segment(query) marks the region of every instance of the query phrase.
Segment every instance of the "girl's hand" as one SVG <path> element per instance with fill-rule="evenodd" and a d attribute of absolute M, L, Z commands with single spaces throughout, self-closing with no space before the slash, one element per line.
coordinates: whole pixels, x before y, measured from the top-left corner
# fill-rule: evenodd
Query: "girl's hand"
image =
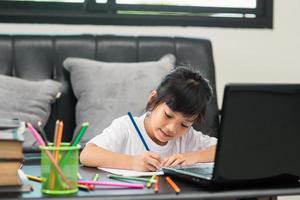
<path fill-rule="evenodd" d="M 175 154 L 169 157 L 165 158 L 162 162 L 162 166 L 168 166 L 185 165 L 189 165 L 194 164 L 198 162 L 198 157 L 200 156 L 193 152 L 188 152 L 190 153 L 183 153 Z"/>
<path fill-rule="evenodd" d="M 132 164 L 132 169 L 138 171 L 157 171 L 159 168 L 160 170 L 161 164 L 160 155 L 153 152 L 148 151 L 133 157 Z"/>

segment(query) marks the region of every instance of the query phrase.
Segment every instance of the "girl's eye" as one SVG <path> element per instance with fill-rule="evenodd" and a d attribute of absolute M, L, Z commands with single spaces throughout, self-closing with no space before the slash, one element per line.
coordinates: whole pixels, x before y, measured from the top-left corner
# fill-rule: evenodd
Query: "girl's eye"
<path fill-rule="evenodd" d="M 165 111 L 165 116 L 168 118 L 172 118 L 172 116 L 168 115 Z"/>
<path fill-rule="evenodd" d="M 188 128 L 188 126 L 184 124 L 180 124 L 183 126 L 181 127 Z"/>

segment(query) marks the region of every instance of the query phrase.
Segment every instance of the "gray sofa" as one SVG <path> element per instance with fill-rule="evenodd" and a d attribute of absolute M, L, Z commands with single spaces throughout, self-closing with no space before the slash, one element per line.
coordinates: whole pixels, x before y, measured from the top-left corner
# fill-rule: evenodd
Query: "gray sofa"
<path fill-rule="evenodd" d="M 51 105 L 51 113 L 45 127 L 45 131 L 48 136 L 49 140 L 53 140 L 54 127 L 56 119 L 60 119 L 64 121 L 64 130 L 63 141 L 71 141 L 74 129 L 76 125 L 75 120 L 75 108 L 77 100 L 74 95 L 71 84 L 69 72 L 65 70 L 61 63 L 68 57 L 75 57 L 86 58 L 110 62 L 137 62 L 157 60 L 163 55 L 170 53 L 176 55 L 176 65 L 185 64 L 198 68 L 212 84 L 215 95 L 209 105 L 207 112 L 206 121 L 202 124 L 196 124 L 195 128 L 211 135 L 216 135 L 219 124 L 218 119 L 218 111 L 215 82 L 215 72 L 211 41 L 204 39 L 199 39 L 172 37 L 135 37 L 108 35 L 53 35 L 49 36 L 39 35 L 0 35 L 0 74 L 17 77 L 24 79 L 35 81 L 46 79 L 51 79 L 56 80 L 62 83 L 64 88 L 61 96 L 55 103 Z"/>

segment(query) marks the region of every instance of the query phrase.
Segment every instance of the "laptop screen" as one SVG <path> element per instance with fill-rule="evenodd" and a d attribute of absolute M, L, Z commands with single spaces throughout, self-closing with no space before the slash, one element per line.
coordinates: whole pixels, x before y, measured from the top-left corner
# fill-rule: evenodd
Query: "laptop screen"
<path fill-rule="evenodd" d="M 269 178 L 277 178 L 281 180 L 297 179 L 300 175 L 300 161 L 299 157 L 300 147 L 300 85 L 274 84 L 232 84 L 225 87 L 221 118 L 221 122 L 215 163 L 215 167 L 213 176 L 218 180 L 225 181 L 230 181 L 253 180 Z"/>

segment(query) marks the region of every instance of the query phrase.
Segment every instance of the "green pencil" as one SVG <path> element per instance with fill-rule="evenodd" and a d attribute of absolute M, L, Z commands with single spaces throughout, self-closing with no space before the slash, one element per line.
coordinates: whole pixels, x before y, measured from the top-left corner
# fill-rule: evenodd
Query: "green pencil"
<path fill-rule="evenodd" d="M 93 178 L 92 180 L 94 181 L 98 181 L 98 180 L 100 176 L 98 173 L 96 173 Z M 95 189 L 95 185 L 91 185 L 91 187 L 90 187 L 92 190 Z"/>
<path fill-rule="evenodd" d="M 148 178 L 132 177 L 129 177 L 117 175 L 110 174 L 106 176 L 109 178 L 119 180 L 130 180 L 137 181 L 148 182 L 151 180 Z M 155 180 L 152 180 L 154 181 L 150 181 L 153 183 L 155 183 Z"/>
<path fill-rule="evenodd" d="M 151 184 L 157 182 L 155 181 L 156 175 L 153 175 L 149 180 L 146 185 L 148 189 L 149 188 L 153 185 Z M 153 183 L 153 181 L 154 181 L 154 182 Z"/>
<path fill-rule="evenodd" d="M 97 181 L 99 178 L 100 176 L 97 172 L 93 178 L 93 181 Z"/>
<path fill-rule="evenodd" d="M 69 144 L 72 146 L 76 146 L 78 144 L 85 133 L 89 125 L 89 123 L 87 122 L 84 123 L 83 124 L 82 122 L 81 127 L 78 134 L 76 135 L 74 141 L 73 141 Z"/>
<path fill-rule="evenodd" d="M 70 146 L 77 146 L 79 142 L 83 136 L 87 129 L 89 125 L 89 124 L 90 123 L 86 122 L 82 124 L 79 132 L 77 136 L 76 135 L 74 141 L 70 143 Z M 64 156 L 60 162 L 60 165 L 63 169 L 71 153 L 71 151 L 70 151 L 68 152 L 67 152 L 65 156 Z"/>

